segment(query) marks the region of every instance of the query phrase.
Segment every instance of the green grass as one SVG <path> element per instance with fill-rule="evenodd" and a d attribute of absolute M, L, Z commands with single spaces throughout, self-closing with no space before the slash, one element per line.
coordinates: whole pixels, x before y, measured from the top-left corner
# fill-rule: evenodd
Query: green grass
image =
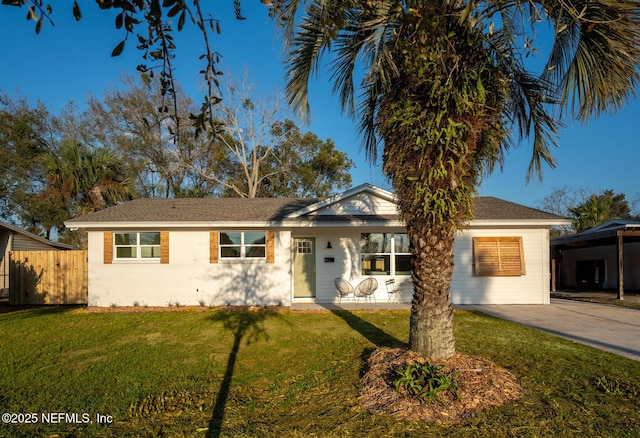
<path fill-rule="evenodd" d="M 364 359 L 376 346 L 397 346 L 407 341 L 409 312 L 365 312 L 301 313 L 286 311 L 229 311 L 223 310 L 89 314 L 61 309 L 32 309 L 0 314 L 0 412 L 29 413 L 58 412 L 88 414 L 93 424 L 0 424 L 0 436 L 225 436 L 288 437 L 329 436 L 450 437 L 640 436 L 640 363 L 471 311 L 455 313 L 457 351 L 487 357 L 521 378 L 525 395 L 517 402 L 482 412 L 458 425 L 432 425 L 370 414 L 358 405 L 359 384 Z M 111 424 L 96 424 L 97 413 L 113 417 Z"/>

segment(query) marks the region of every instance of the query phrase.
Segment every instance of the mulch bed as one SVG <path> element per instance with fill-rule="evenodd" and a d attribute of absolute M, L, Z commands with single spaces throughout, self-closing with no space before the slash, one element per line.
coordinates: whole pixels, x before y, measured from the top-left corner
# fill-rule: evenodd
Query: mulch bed
<path fill-rule="evenodd" d="M 485 358 L 462 354 L 457 354 L 447 360 L 430 360 L 429 362 L 443 367 L 445 372 L 456 372 L 459 399 L 451 391 L 440 396 L 444 403 L 422 403 L 415 397 L 403 390 L 396 392 L 394 382 L 397 376 L 397 370 L 403 369 L 409 364 L 427 362 L 424 358 L 416 353 L 405 348 L 381 348 L 374 351 L 369 357 L 367 363 L 367 370 L 363 378 L 360 403 L 372 413 L 394 416 L 399 418 L 438 423 L 456 423 L 484 409 L 518 399 L 522 394 L 522 388 L 516 376 Z"/>

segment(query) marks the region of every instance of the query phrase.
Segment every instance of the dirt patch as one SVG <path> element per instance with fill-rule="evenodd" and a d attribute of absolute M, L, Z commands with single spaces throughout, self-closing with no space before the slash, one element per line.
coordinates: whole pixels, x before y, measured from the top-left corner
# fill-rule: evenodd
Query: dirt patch
<path fill-rule="evenodd" d="M 457 422 L 489 407 L 498 406 L 510 401 L 517 400 L 522 394 L 522 388 L 516 376 L 485 358 L 462 354 L 457 354 L 448 360 L 440 361 L 434 360 L 430 362 L 443 367 L 445 372 L 457 372 L 459 399 L 452 392 L 441 396 L 446 405 L 437 402 L 423 403 L 405 391 L 396 392 L 395 388 L 396 370 L 402 369 L 411 363 L 423 363 L 427 360 L 406 348 L 379 348 L 372 353 L 367 362 L 367 369 L 362 381 L 363 385 L 360 398 L 361 404 L 373 413 L 393 416 L 402 418 L 429 422 L 450 423 Z"/>

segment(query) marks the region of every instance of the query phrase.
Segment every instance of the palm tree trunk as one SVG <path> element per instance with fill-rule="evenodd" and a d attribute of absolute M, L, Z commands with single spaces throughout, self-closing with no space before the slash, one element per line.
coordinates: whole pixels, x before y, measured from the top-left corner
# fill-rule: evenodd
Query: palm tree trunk
<path fill-rule="evenodd" d="M 453 249 L 455 231 L 442 231 L 430 228 L 424 221 L 413 221 L 407 224 L 409 238 L 412 246 L 412 275 L 414 294 L 412 302 L 409 341 L 409 348 L 425 357 L 433 359 L 447 359 L 455 354 L 455 341 L 453 329 L 453 306 L 450 300 L 450 284 L 454 268 Z"/>

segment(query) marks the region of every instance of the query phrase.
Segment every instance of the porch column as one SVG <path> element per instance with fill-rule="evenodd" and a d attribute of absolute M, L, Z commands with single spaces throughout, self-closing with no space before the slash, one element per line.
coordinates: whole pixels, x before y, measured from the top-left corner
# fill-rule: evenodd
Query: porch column
<path fill-rule="evenodd" d="M 616 232 L 617 238 L 617 250 L 618 272 L 618 293 L 617 297 L 620 301 L 624 299 L 624 274 L 623 265 L 624 261 L 623 252 L 623 231 L 620 230 Z"/>

